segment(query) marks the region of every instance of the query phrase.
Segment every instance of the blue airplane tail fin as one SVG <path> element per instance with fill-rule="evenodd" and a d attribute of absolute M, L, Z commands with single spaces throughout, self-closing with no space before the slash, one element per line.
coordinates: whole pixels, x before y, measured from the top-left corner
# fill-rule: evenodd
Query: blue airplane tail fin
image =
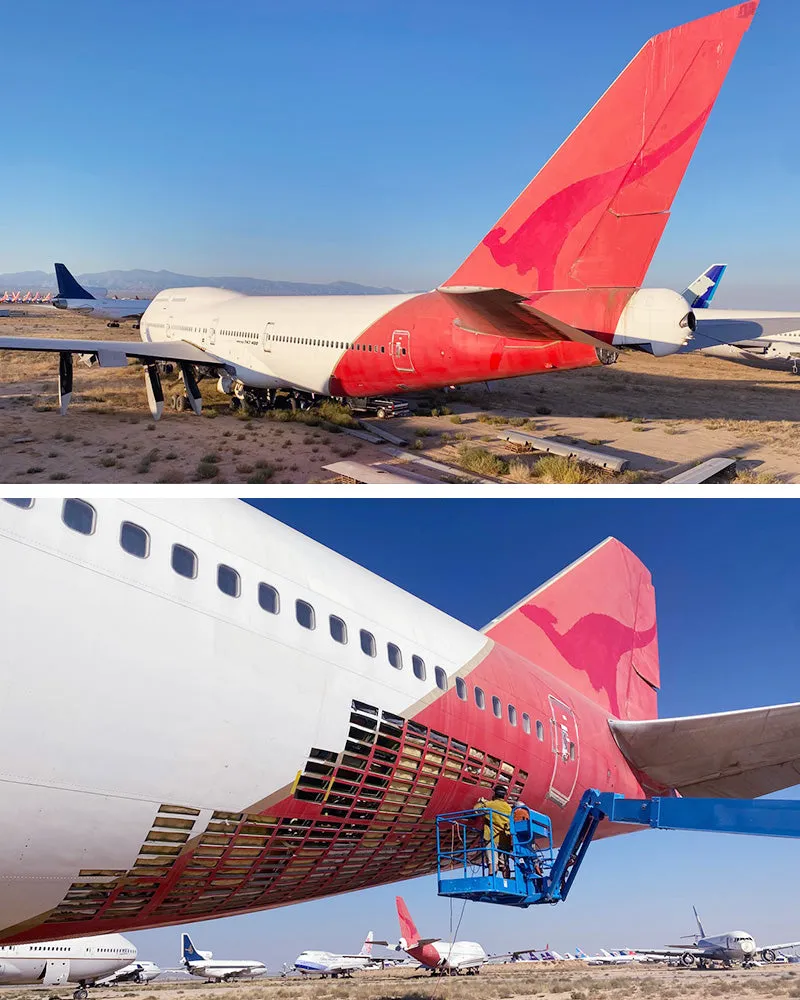
<path fill-rule="evenodd" d="M 727 268 L 727 264 L 714 264 L 694 280 L 682 293 L 692 309 L 702 309 L 708 307 L 718 287 Z"/>
<path fill-rule="evenodd" d="M 80 285 L 63 263 L 54 263 L 55 271 L 57 280 L 59 297 L 71 299 L 92 299 L 95 297 Z"/>
<path fill-rule="evenodd" d="M 182 933 L 181 937 L 182 945 L 182 956 L 185 962 L 202 961 L 202 957 L 196 950 L 188 934 Z"/>
<path fill-rule="evenodd" d="M 694 914 L 701 937 L 705 939 L 706 935 L 702 923 L 697 911 L 696 907 L 693 906 L 693 910 Z"/>

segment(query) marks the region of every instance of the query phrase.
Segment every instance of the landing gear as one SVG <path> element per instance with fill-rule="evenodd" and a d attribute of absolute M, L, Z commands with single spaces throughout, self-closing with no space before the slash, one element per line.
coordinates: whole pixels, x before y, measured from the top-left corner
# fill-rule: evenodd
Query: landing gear
<path fill-rule="evenodd" d="M 84 983 L 81 983 L 75 990 L 73 994 L 73 1000 L 87 1000 L 88 996 L 88 991 Z"/>
<path fill-rule="evenodd" d="M 596 348 L 596 354 L 598 359 L 602 365 L 613 365 L 618 359 L 618 352 L 608 348 Z"/>
<path fill-rule="evenodd" d="M 178 412 L 183 412 L 188 410 L 191 408 L 191 404 L 186 396 L 182 394 L 174 394 L 171 398 L 171 408 Z"/>
<path fill-rule="evenodd" d="M 119 328 L 119 322 L 114 321 L 110 321 L 106 324 L 108 328 Z"/>

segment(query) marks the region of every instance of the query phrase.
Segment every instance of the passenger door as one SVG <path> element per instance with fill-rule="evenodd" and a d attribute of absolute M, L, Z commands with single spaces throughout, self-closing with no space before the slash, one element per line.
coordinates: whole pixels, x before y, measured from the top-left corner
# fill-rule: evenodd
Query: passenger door
<path fill-rule="evenodd" d="M 411 359 L 410 348 L 410 332 L 402 330 L 395 330 L 392 335 L 391 348 L 392 358 L 395 369 L 402 372 L 412 372 L 415 370 Z"/>
<path fill-rule="evenodd" d="M 576 718 L 571 708 L 559 699 L 551 695 L 549 699 L 551 710 L 551 747 L 554 758 L 554 766 L 547 797 L 561 806 L 566 806 L 571 798 L 577 782 L 579 763 L 579 744 Z"/>
<path fill-rule="evenodd" d="M 272 341 L 275 331 L 275 326 L 274 322 L 268 322 L 262 332 L 262 349 L 264 353 L 271 353 L 272 347 Z"/>

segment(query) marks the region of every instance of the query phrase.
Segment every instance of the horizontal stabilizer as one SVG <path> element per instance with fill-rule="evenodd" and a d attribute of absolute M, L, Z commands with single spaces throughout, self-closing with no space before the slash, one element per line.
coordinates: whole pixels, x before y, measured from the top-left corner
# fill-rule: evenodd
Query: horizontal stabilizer
<path fill-rule="evenodd" d="M 800 703 L 725 713 L 669 719 L 630 721 L 610 720 L 610 726 L 620 749 L 633 766 L 658 785 L 676 789 L 686 797 L 709 797 L 754 798 L 800 783 Z"/>

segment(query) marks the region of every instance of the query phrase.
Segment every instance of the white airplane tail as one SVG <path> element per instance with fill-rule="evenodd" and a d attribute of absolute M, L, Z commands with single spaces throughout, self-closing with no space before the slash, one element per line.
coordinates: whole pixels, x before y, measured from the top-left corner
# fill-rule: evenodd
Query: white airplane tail
<path fill-rule="evenodd" d="M 364 943 L 359 953 L 360 956 L 368 957 L 372 954 L 373 944 L 373 932 L 371 929 L 367 935 Z"/>
<path fill-rule="evenodd" d="M 707 937 L 700 918 L 695 906 L 693 906 L 693 912 L 696 920 L 700 935 L 703 938 Z"/>

